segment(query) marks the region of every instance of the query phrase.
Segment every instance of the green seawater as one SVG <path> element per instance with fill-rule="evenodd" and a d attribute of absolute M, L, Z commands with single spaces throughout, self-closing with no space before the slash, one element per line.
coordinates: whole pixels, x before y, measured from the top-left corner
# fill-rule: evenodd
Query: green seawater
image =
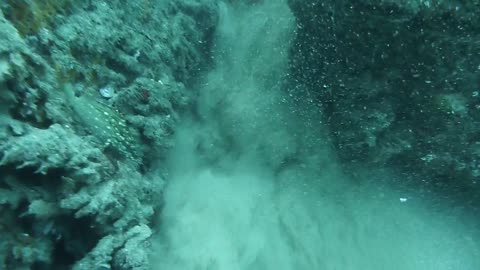
<path fill-rule="evenodd" d="M 287 79 L 289 50 L 295 33 L 295 20 L 284 0 L 267 0 L 254 5 L 219 3 L 220 17 L 214 53 L 215 68 L 207 74 L 197 90 L 200 94 L 195 116 L 186 115 L 177 131 L 176 145 L 169 158 L 169 179 L 165 192 L 165 206 L 162 212 L 154 260 L 155 269 L 186 270 L 244 270 L 251 269 L 274 270 L 439 270 L 453 269 L 470 270 L 480 269 L 480 245 L 476 217 L 453 205 L 448 199 L 409 184 L 411 179 L 384 168 L 374 171 L 359 167 L 354 173 L 340 166 L 326 128 L 322 123 L 321 110 L 311 100 L 294 100 L 281 88 Z"/>

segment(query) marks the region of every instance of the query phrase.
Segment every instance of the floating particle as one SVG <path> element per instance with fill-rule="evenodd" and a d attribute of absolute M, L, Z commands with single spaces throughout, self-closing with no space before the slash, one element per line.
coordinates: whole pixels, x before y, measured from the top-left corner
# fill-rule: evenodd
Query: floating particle
<path fill-rule="evenodd" d="M 105 86 L 107 87 L 100 88 L 99 92 L 101 96 L 107 99 L 109 99 L 115 96 L 115 92 L 114 88 L 110 86 Z"/>

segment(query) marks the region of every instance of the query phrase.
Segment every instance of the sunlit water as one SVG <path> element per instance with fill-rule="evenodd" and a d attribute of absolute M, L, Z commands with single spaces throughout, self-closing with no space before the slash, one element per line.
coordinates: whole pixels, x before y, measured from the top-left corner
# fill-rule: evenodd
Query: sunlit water
<path fill-rule="evenodd" d="M 284 76 L 287 72 L 288 50 L 294 34 L 294 19 L 286 4 L 279 0 L 273 0 L 252 6 L 220 4 L 221 15 L 215 50 L 215 67 L 199 87 L 198 110 L 184 120 L 177 131 L 177 145 L 170 156 L 169 181 L 165 193 L 165 203 L 160 222 L 157 250 L 154 257 L 155 269 L 210 270 L 276 269 L 281 270 L 323 269 L 327 270 L 452 269 L 480 269 L 479 248 L 474 218 L 454 209 L 439 198 L 409 189 L 390 186 L 383 180 L 395 178 L 401 183 L 403 177 L 384 171 L 366 173 L 359 170 L 357 180 L 350 179 L 339 167 L 321 121 L 321 114 L 310 102 L 295 101 L 281 89 Z"/>

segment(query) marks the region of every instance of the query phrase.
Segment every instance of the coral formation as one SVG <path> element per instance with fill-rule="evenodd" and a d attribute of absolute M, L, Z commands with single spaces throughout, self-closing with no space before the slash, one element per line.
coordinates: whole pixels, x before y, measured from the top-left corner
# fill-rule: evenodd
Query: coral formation
<path fill-rule="evenodd" d="M 23 0 L 0 3 L 0 140 L 0 212 L 3 218 L 0 224 L 0 234 L 5 235 L 0 244 L 0 269 L 147 269 L 152 217 L 159 206 L 164 182 L 161 169 L 150 165 L 171 145 L 172 128 L 177 118 L 177 111 L 190 101 L 186 86 L 209 60 L 207 51 L 216 20 L 214 2 L 209 0 L 193 1 L 173 1 L 149 0 L 125 3 L 121 1 L 97 2 L 47 1 Z M 106 86 L 115 88 L 115 95 L 105 98 L 98 90 Z"/>

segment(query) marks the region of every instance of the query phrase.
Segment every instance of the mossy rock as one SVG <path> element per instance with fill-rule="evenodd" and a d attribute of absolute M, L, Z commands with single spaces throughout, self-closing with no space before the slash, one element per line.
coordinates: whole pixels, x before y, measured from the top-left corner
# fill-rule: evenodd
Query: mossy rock
<path fill-rule="evenodd" d="M 37 33 L 40 28 L 45 28 L 49 29 L 56 15 L 61 14 L 68 14 L 72 6 L 73 2 L 72 0 L 6 0 L 7 5 L 4 8 L 6 18 L 12 22 L 22 36 L 31 35 Z"/>

